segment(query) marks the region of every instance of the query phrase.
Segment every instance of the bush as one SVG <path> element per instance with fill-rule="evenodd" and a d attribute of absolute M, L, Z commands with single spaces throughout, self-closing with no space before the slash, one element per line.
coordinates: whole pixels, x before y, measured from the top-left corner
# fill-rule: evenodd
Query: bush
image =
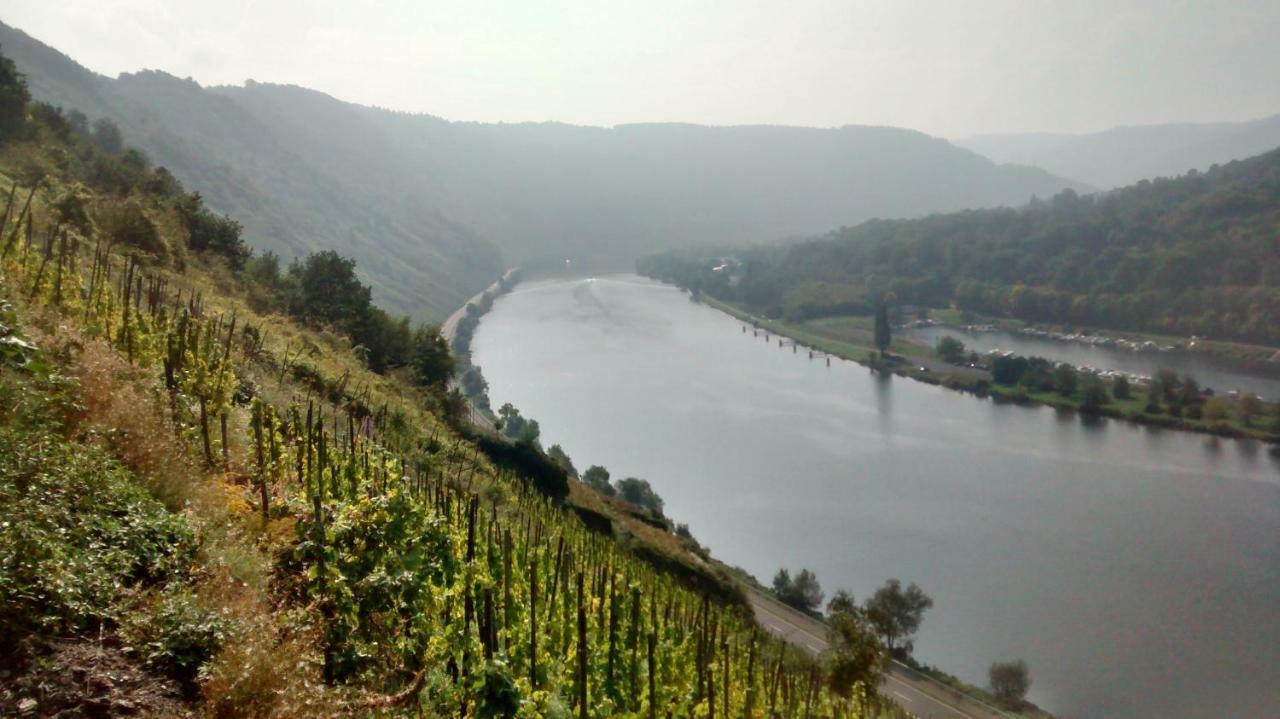
<path fill-rule="evenodd" d="M 122 635 L 148 667 L 180 681 L 189 692 L 193 691 L 200 668 L 212 659 L 226 640 L 230 624 L 227 619 L 203 606 L 196 596 L 187 589 L 171 589 L 167 591 L 145 612 L 132 615 L 123 628 Z"/>
<path fill-rule="evenodd" d="M 949 336 L 944 336 L 939 338 L 936 344 L 936 352 L 939 357 L 945 361 L 954 364 L 961 362 L 965 359 L 965 345 L 961 342 L 953 337 Z"/>
<path fill-rule="evenodd" d="M 241 236 L 242 226 L 230 217 L 217 215 L 204 206 L 201 196 L 197 193 L 184 196 L 177 206 L 188 233 L 188 246 L 193 250 L 199 252 L 207 251 L 226 257 L 234 270 L 242 269 L 252 252 Z"/>
<path fill-rule="evenodd" d="M 1081 406 L 1083 410 L 1090 412 L 1097 412 L 1105 405 L 1110 403 L 1111 399 L 1101 382 L 1095 375 L 1087 375 L 1083 383 Z"/>
<path fill-rule="evenodd" d="M 417 619 L 438 609 L 437 587 L 450 585 L 459 568 L 445 523 L 431 508 L 398 490 L 342 506 L 324 527 L 327 537 L 323 545 L 317 544 L 309 522 L 297 523 L 299 543 L 292 559 L 298 567 L 309 566 L 308 580 L 314 593 L 316 584 L 323 582 L 333 605 L 327 640 L 333 678 L 346 678 L 372 668 L 417 670 L 432 638 L 432 624 Z M 321 577 L 318 568 L 322 552 L 327 572 Z"/>
<path fill-rule="evenodd" d="M 628 477 L 617 482 L 616 487 L 620 498 L 635 505 L 646 508 L 658 515 L 662 516 L 664 505 L 663 500 L 652 488 L 649 481 L 632 477 Z"/>
<path fill-rule="evenodd" d="M 164 253 L 165 246 L 154 224 L 143 211 L 140 205 L 135 200 L 116 203 L 110 203 L 98 211 L 98 221 L 104 233 L 113 241 L 154 254 Z"/>
<path fill-rule="evenodd" d="M 608 471 L 605 467 L 598 465 L 593 465 L 584 472 L 582 476 L 583 482 L 597 491 L 609 496 L 615 496 L 616 490 L 610 482 L 610 475 Z"/>
<path fill-rule="evenodd" d="M 784 568 L 779 570 L 773 579 L 772 586 L 775 594 L 780 601 L 802 611 L 813 613 L 822 605 L 823 593 L 815 574 L 811 570 L 802 569 L 793 580 L 789 571 Z"/>
<path fill-rule="evenodd" d="M 0 523 L 0 605 L 6 609 L 0 616 L 1 642 L 36 629 L 59 632 L 84 630 L 120 616 L 129 588 L 158 583 L 183 574 L 195 555 L 195 535 L 183 517 L 170 513 L 133 480 L 132 475 L 97 449 L 71 444 L 56 435 L 5 428 L 0 433 Z"/>
<path fill-rule="evenodd" d="M 1009 662 L 995 662 L 989 668 L 989 685 L 992 692 L 1000 703 L 1007 708 L 1015 709 L 1020 707 L 1031 683 L 1029 671 L 1025 662 L 1021 660 L 1016 660 Z"/>

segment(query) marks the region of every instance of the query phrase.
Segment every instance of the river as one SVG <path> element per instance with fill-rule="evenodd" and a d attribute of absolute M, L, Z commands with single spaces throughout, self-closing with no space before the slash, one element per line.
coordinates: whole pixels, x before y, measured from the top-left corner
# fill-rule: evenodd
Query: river
<path fill-rule="evenodd" d="M 951 336 L 963 342 L 967 349 L 982 353 L 992 350 L 1007 350 L 1023 356 L 1038 356 L 1055 361 L 1102 370 L 1115 370 L 1152 377 L 1160 368 L 1172 369 L 1180 374 L 1193 376 L 1200 385 L 1221 394 L 1236 390 L 1253 393 L 1269 401 L 1280 400 L 1280 368 L 1276 373 L 1264 374 L 1230 366 L 1223 360 L 1191 352 L 1135 352 L 1125 349 L 1043 338 L 998 330 L 994 331 L 974 332 L 943 326 L 929 326 L 907 329 L 904 335 L 932 346 L 943 336 Z"/>
<path fill-rule="evenodd" d="M 494 407 L 509 401 L 542 424 L 543 444 L 560 443 L 580 468 L 603 463 L 615 477 L 642 476 L 664 497 L 669 516 L 685 523 L 720 558 L 768 581 L 780 566 L 814 568 L 828 593 L 844 586 L 862 600 L 888 577 L 917 582 L 935 601 L 916 640 L 916 657 L 980 684 L 991 661 L 1022 657 L 1032 667 L 1031 699 L 1058 713 L 1080 717 L 1275 717 L 1280 695 L 1280 466 L 1265 445 L 1091 419 L 1046 408 L 1002 404 L 900 378 L 880 377 L 851 362 L 812 360 L 742 332 L 741 323 L 667 286 L 629 275 L 589 280 L 554 279 L 525 283 L 497 301 L 473 338 L 473 358 L 486 374 Z"/>

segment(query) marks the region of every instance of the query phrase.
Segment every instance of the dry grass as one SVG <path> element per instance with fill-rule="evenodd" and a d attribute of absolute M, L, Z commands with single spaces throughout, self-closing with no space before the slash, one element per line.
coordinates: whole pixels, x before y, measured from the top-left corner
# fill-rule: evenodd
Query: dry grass
<path fill-rule="evenodd" d="M 287 611 L 266 604 L 263 597 L 237 584 L 233 577 L 223 576 L 209 581 L 205 590 L 223 593 L 223 610 L 234 618 L 234 630 L 222 650 L 206 668 L 202 688 L 205 699 L 204 712 L 208 717 L 231 718 L 342 716 L 347 703 L 341 691 L 325 687 L 321 674 L 322 619 L 309 607 Z"/>
<path fill-rule="evenodd" d="M 292 519 L 278 519 L 263 530 L 247 486 L 237 483 L 240 454 L 233 451 L 230 472 L 210 471 L 203 466 L 203 458 L 186 436 L 191 428 L 175 427 L 167 394 L 158 387 L 154 371 L 135 368 L 103 341 L 86 337 L 78 328 L 55 313 L 41 313 L 28 328 L 30 338 L 58 359 L 63 372 L 77 381 L 68 425 L 82 440 L 100 445 L 136 474 L 150 492 L 174 511 L 186 514 L 202 538 L 197 567 L 193 567 L 194 590 L 201 602 L 229 620 L 232 635 L 208 667 L 202 687 L 207 715 L 216 717 L 337 716 L 345 705 L 321 681 L 317 667 L 319 660 L 318 619 L 304 609 L 286 613 L 271 604 L 272 556 L 262 548 L 285 546 L 292 534 Z M 245 422 L 240 418 L 229 426 L 243 428 Z M 244 443 L 233 437 L 233 449 Z"/>

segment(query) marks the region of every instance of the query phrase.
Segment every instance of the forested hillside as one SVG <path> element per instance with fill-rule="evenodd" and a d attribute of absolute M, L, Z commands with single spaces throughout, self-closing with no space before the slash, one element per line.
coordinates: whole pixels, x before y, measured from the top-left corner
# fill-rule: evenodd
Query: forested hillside
<path fill-rule="evenodd" d="M 818 660 L 759 632 L 728 572 L 660 515 L 590 490 L 533 442 L 514 442 L 466 423 L 458 395 L 446 389 L 453 363 L 434 326 L 414 329 L 374 305 L 351 260 L 327 248 L 287 266 L 246 246 L 237 220 L 212 211 L 179 181 L 101 126 L 91 129 L 52 105 L 32 102 L 11 62 L 0 60 L 0 467 L 0 716 L 426 716 L 527 717 L 872 715 L 885 656 L 861 613 L 849 613 L 833 636 L 836 648 Z M 889 704 L 881 716 L 902 716 Z"/>
<path fill-rule="evenodd" d="M 29 77 L 35 97 L 91 116 L 115 118 L 127 138 L 204 196 L 212 207 L 240 217 L 253 244 L 288 257 L 321 247 L 339 247 L 356 259 L 379 300 L 392 309 L 438 319 L 502 273 L 493 245 L 500 247 L 508 266 L 574 260 L 581 266 L 623 268 L 645 253 L 707 241 L 772 241 L 876 217 L 901 217 L 972 207 L 1018 204 L 1075 185 L 1037 169 L 997 165 L 974 153 L 917 132 L 891 128 L 711 127 L 663 124 L 593 128 L 552 123 L 498 124 L 456 122 L 353 105 L 304 88 L 248 82 L 244 86 L 206 88 L 153 70 L 106 79 L 15 29 L 0 26 L 0 43 Z"/>
<path fill-rule="evenodd" d="M 1149 181 L 1108 193 L 1082 196 L 1070 190 L 1018 209 L 975 210 L 904 221 L 872 221 L 782 249 L 766 248 L 652 257 L 640 263 L 643 272 L 703 290 L 774 316 L 803 319 L 827 315 L 869 313 L 884 294 L 893 293 L 897 302 L 936 307 L 949 306 L 1028 320 L 1280 344 L 1280 152 L 1276 151 L 1174 179 Z M 737 263 L 715 271 L 725 257 L 732 257 Z"/>
<path fill-rule="evenodd" d="M 379 302 L 396 311 L 410 313 L 419 319 L 442 319 L 503 272 L 497 247 L 439 213 L 432 186 L 404 176 L 399 154 L 384 141 L 340 124 L 310 106 L 298 108 L 302 122 L 285 126 L 269 115 L 258 117 L 231 98 L 161 72 L 145 71 L 111 79 L 92 73 L 64 55 L 0 23 L 0 46 L 26 76 L 35 98 L 88 116 L 89 123 L 106 118 L 118 126 L 124 138 L 201 195 L 212 208 L 234 215 L 246 228 L 246 237 L 259 249 L 273 251 L 286 260 L 323 248 L 338 248 L 358 261 L 363 279 L 372 285 Z M 389 164 L 372 168 L 363 158 L 378 157 Z M 311 142 L 317 132 L 324 136 L 319 144 Z"/>
<path fill-rule="evenodd" d="M 1063 134 L 1041 133 L 983 135 L 957 140 L 956 144 L 973 150 L 998 162 L 1032 165 L 1062 176 L 1090 184 L 1100 189 L 1114 189 L 1146 179 L 1178 176 L 1192 169 L 1206 171 L 1214 165 L 1253 156 L 1280 146 L 1280 114 L 1248 122 L 1229 123 L 1173 124 L 1124 127 L 1088 134 Z"/>

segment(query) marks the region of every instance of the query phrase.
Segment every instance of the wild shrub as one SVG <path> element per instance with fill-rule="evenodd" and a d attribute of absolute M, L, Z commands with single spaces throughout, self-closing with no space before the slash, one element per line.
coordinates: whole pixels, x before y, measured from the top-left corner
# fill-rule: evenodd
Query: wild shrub
<path fill-rule="evenodd" d="M 189 693 L 194 693 L 198 672 L 222 647 L 228 635 L 231 623 L 218 612 L 209 608 L 189 588 L 176 586 L 168 587 L 145 612 L 133 612 L 125 621 L 123 634 L 131 647 L 148 667 L 180 681 Z"/>
<path fill-rule="evenodd" d="M 183 517 L 170 513 L 132 480 L 128 472 L 98 449 L 69 443 L 57 434 L 2 427 L 0 435 L 0 505 L 0 623 L 6 639 L 32 630 L 59 631 L 83 630 L 118 617 L 130 588 L 154 585 L 183 574 L 194 558 L 195 535 Z"/>

